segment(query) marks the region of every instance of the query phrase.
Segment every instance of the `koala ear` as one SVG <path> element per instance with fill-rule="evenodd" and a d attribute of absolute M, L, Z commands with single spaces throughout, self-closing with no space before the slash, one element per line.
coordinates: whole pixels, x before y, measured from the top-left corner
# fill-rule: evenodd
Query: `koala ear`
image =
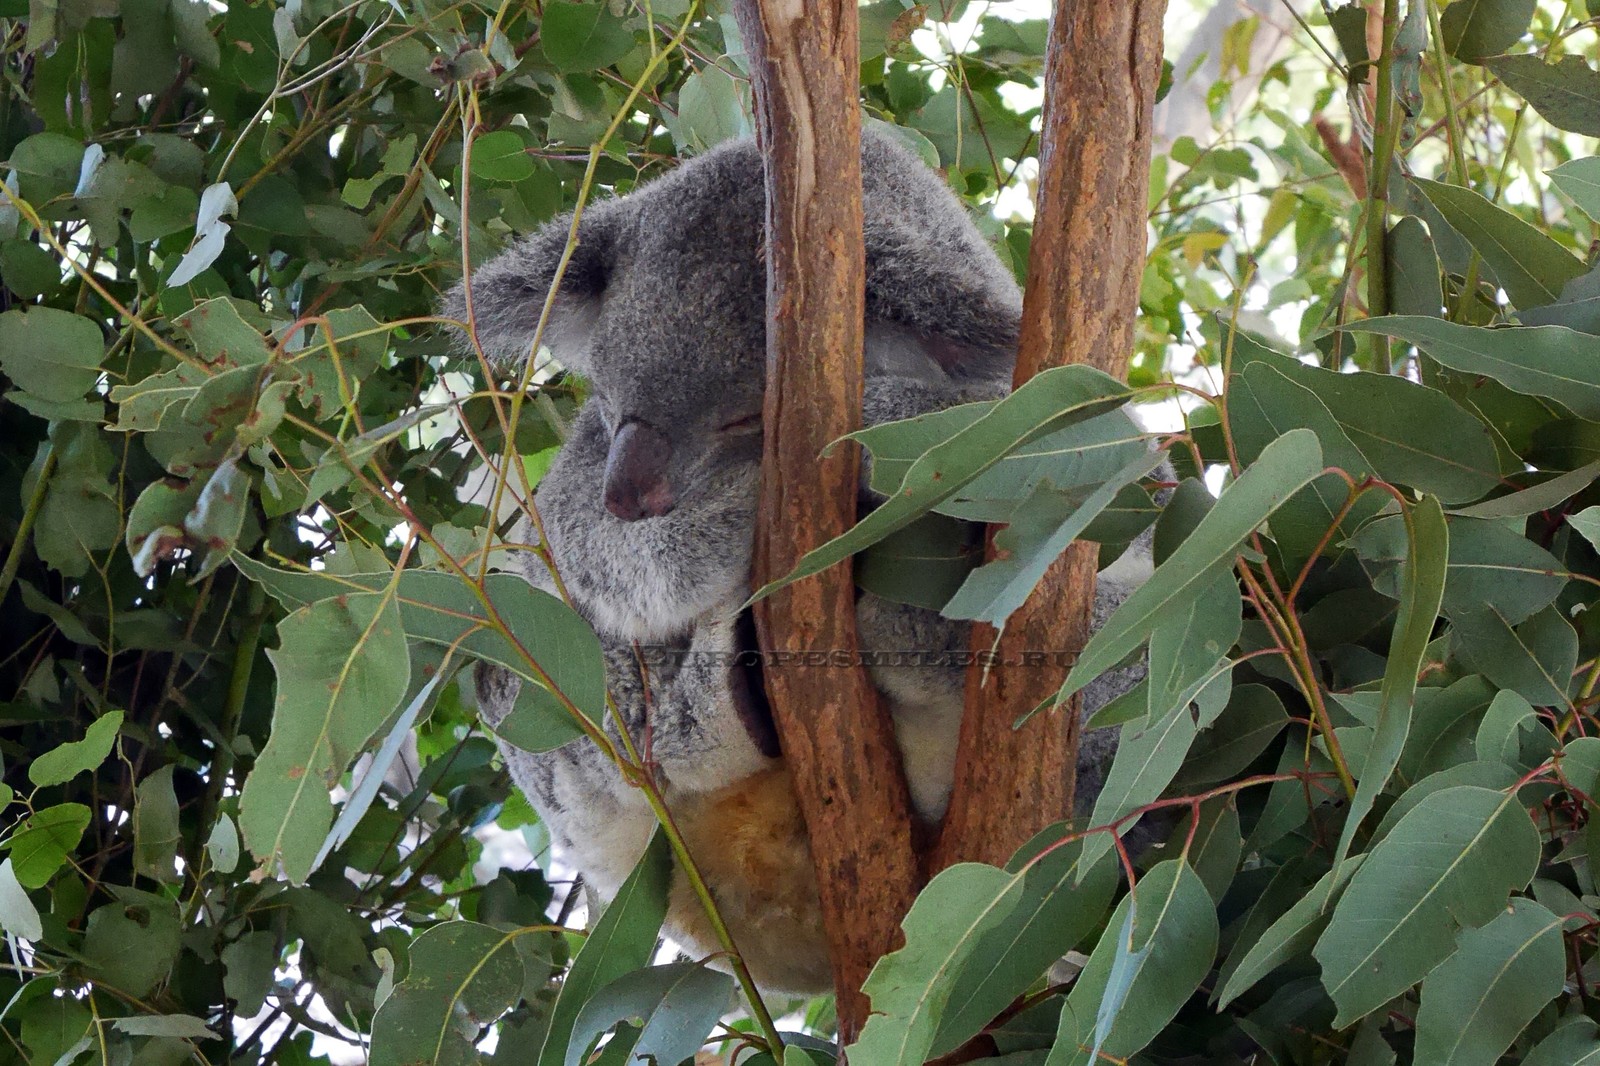
<path fill-rule="evenodd" d="M 930 371 L 958 378 L 1008 378 L 1015 361 L 1021 317 L 1021 293 L 1014 279 L 941 176 L 885 136 L 869 133 L 863 135 L 864 223 L 868 357 L 899 365 L 916 349 Z"/>
<path fill-rule="evenodd" d="M 570 234 L 572 219 L 570 212 L 545 224 L 534 234 L 520 240 L 492 260 L 473 271 L 470 282 L 470 307 L 476 340 L 497 368 L 520 367 L 530 355 L 539 319 Z M 621 217 L 615 200 L 588 206 L 580 222 L 577 245 L 563 275 L 541 341 L 564 366 L 583 371 L 589 348 L 589 339 L 600 312 L 601 300 L 614 262 Z M 468 284 L 464 281 L 453 288 L 444 301 L 443 315 L 461 321 L 468 321 Z M 472 339 L 463 334 L 457 344 L 470 352 Z"/>

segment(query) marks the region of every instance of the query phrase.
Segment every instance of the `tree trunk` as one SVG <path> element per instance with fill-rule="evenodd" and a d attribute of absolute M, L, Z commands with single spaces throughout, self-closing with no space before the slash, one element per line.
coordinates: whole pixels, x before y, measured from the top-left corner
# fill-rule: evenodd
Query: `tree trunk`
<path fill-rule="evenodd" d="M 1132 352 L 1139 283 L 1145 261 L 1151 118 L 1161 67 L 1161 32 L 1166 0 L 1126 0 L 1120 3 L 1056 0 L 1048 44 L 1038 199 L 1015 384 L 1053 366 L 1083 362 L 1123 378 Z M 1077 541 L 1050 569 L 1023 607 L 1008 620 L 991 669 L 969 668 L 954 795 L 936 855 L 935 869 L 963 860 L 1003 864 L 1032 834 L 1072 813 L 1078 734 L 1078 699 L 1061 712 L 1037 715 L 1019 731 L 1014 721 L 1056 693 L 1068 670 L 1059 653 L 1077 654 L 1087 639 L 1095 582 L 1096 545 Z M 988 653 L 997 636 L 991 626 L 974 626 L 973 650 Z"/>
<path fill-rule="evenodd" d="M 857 7 L 855 0 L 836 0 L 805 6 L 774 0 L 735 0 L 735 11 L 750 59 L 767 188 L 768 338 L 762 499 L 754 565 L 757 586 L 791 571 L 805 553 L 846 531 L 854 523 L 859 448 L 841 446 L 819 463 L 818 456 L 829 443 L 860 426 L 864 313 Z M 859 989 L 877 958 L 898 945 L 899 925 L 919 886 L 908 795 L 888 715 L 856 654 L 854 583 L 847 563 L 781 590 L 755 606 L 766 685 L 812 847 L 834 969 L 841 1043 L 852 1042 L 865 1020 L 867 1004 Z M 806 655 L 821 655 L 826 666 L 804 665 Z"/>

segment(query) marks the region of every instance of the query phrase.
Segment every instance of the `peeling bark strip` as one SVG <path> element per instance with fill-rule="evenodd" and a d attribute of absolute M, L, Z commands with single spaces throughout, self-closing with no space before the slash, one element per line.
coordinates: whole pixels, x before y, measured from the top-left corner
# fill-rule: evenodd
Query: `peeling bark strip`
<path fill-rule="evenodd" d="M 767 189 L 768 336 L 762 500 L 755 552 L 756 587 L 791 570 L 805 553 L 847 530 L 855 521 L 857 447 L 841 447 L 820 463 L 817 457 L 828 443 L 859 427 L 863 373 L 864 264 L 861 200 L 857 0 L 736 0 L 734 7 L 750 60 Z M 867 1015 L 860 987 L 877 957 L 898 945 L 900 921 L 918 889 L 909 800 L 890 721 L 862 667 L 829 671 L 828 685 L 817 685 L 817 672 L 769 660 L 764 677 L 817 866 L 826 931 L 832 951 L 842 1043 L 853 1041 Z M 755 608 L 763 651 L 856 651 L 854 585 L 847 565 L 786 587 Z"/>
<path fill-rule="evenodd" d="M 1139 283 L 1145 259 L 1151 116 L 1161 69 L 1161 30 L 1166 0 L 1056 0 L 1048 44 L 1039 187 L 1015 383 L 1019 385 L 1047 367 L 1083 362 L 1124 378 L 1132 350 Z M 935 870 L 961 860 L 1002 864 L 1035 832 L 1071 814 L 1078 742 L 1078 700 L 1058 714 L 1037 716 L 1020 731 L 1012 723 L 1057 690 L 1067 670 L 994 666 L 985 681 L 981 666 L 969 669 L 953 800 L 936 856 Z M 1082 649 L 1094 596 L 1096 546 L 1079 541 L 1053 565 L 1022 609 L 1008 620 L 999 648 L 1001 662 L 1019 662 L 1024 649 Z M 987 652 L 996 640 L 992 627 L 976 625 L 972 648 Z"/>

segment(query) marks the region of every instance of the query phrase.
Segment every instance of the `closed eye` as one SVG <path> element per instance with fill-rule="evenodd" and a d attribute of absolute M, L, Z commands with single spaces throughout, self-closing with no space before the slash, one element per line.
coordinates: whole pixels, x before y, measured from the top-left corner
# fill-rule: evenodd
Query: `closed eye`
<path fill-rule="evenodd" d="M 739 433 L 755 431 L 761 429 L 762 416 L 760 412 L 756 413 L 734 420 L 719 427 L 719 432 Z"/>

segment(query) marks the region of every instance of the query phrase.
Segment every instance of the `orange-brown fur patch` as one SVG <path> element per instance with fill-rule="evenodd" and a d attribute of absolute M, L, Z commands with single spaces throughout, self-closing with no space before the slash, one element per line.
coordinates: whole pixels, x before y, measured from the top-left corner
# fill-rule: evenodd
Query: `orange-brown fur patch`
<path fill-rule="evenodd" d="M 706 882 L 715 887 L 715 899 L 758 982 L 777 989 L 828 983 L 828 966 L 815 873 L 804 827 L 787 769 L 780 766 L 713 793 L 668 797 L 684 839 Z M 670 921 L 677 938 L 694 953 L 710 954 L 721 950 L 702 907 L 680 875 L 672 895 Z"/>

